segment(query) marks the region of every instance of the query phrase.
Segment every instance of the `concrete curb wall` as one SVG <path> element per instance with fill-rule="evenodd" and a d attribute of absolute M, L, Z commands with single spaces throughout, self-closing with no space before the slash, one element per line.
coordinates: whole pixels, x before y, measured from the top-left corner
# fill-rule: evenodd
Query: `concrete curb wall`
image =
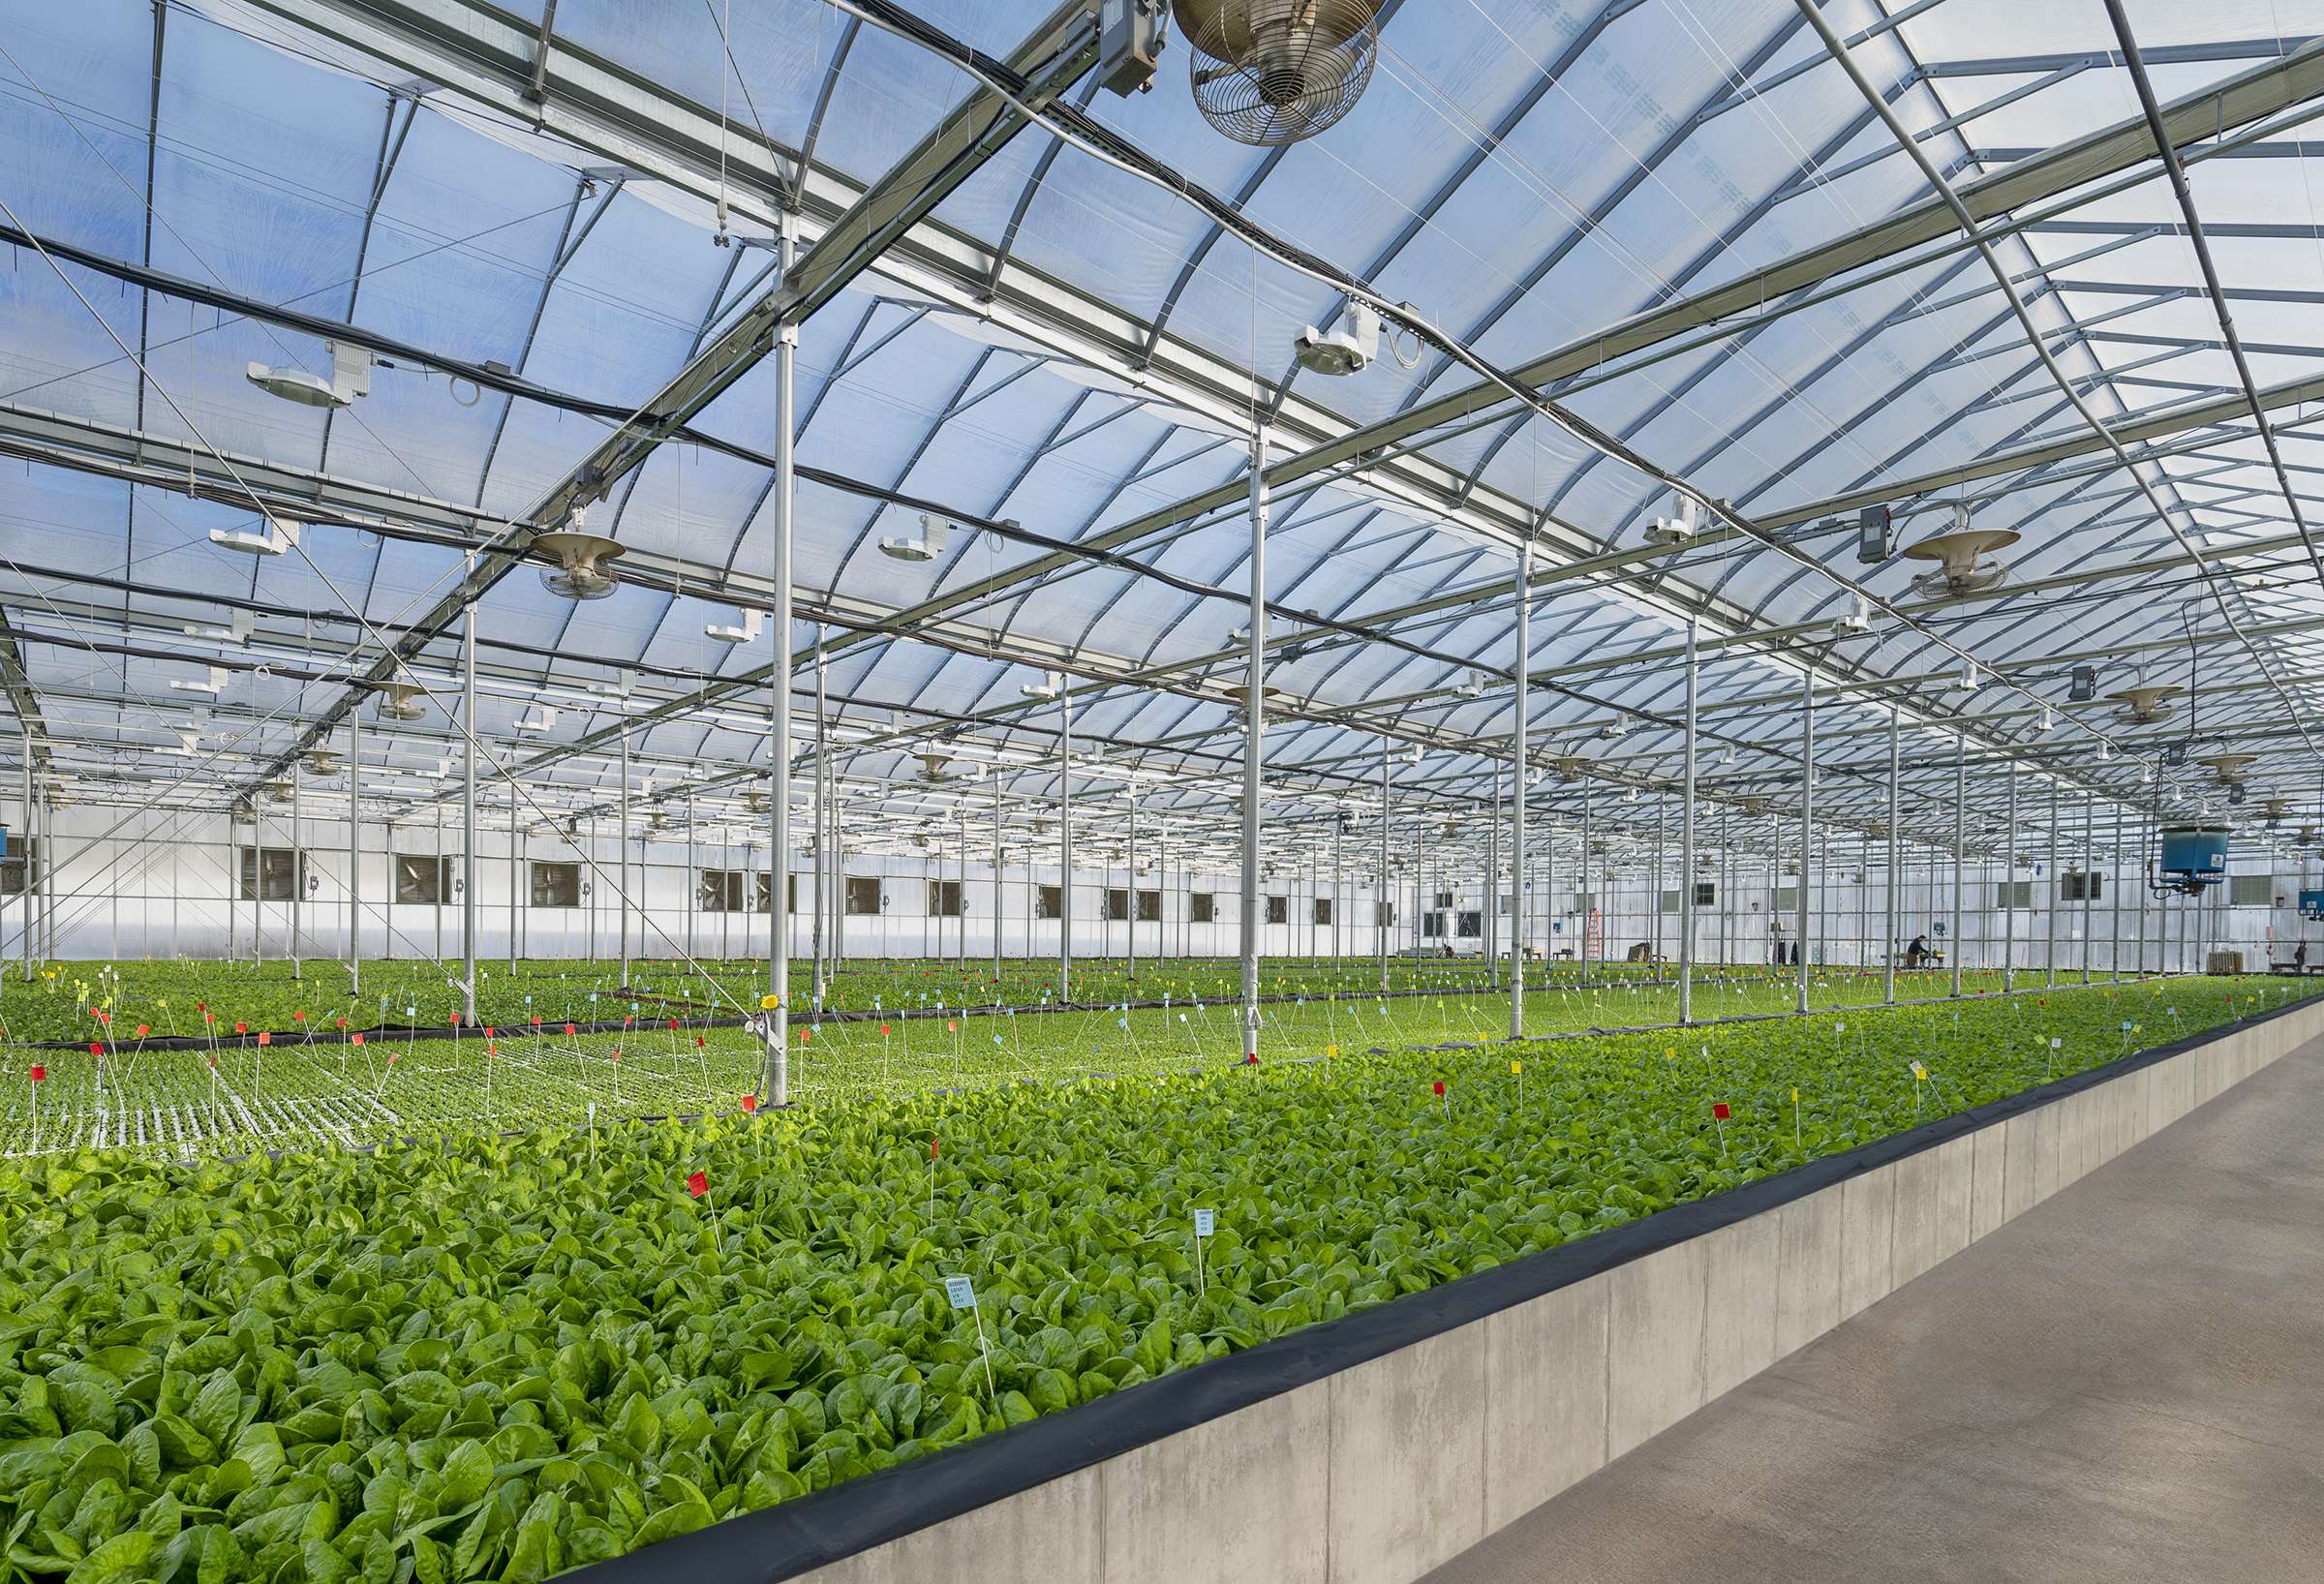
<path fill-rule="evenodd" d="M 896 1578 L 1098 1580 L 1105 1584 L 1407 1584 L 2323 1031 L 2324 1002 L 2312 1002 L 1595 1275 L 800 1575 L 820 1584 L 882 1584 Z"/>

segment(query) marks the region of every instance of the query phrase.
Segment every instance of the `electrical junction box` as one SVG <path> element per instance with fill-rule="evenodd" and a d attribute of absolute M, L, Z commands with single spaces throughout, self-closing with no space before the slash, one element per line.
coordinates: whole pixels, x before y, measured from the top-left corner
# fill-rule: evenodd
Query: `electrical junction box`
<path fill-rule="evenodd" d="M 2313 890 L 2302 889 L 2298 895 L 2298 912 L 2302 918 L 2309 920 L 2324 920 L 2324 890 Z M 0 838 L 4 838 L 4 833 L 0 833 Z"/>
<path fill-rule="evenodd" d="M 1884 505 L 1863 507 L 1859 512 L 1857 559 L 1860 564 L 1878 564 L 1889 559 L 1892 549 L 1890 509 Z"/>
<path fill-rule="evenodd" d="M 1167 17 L 1164 0 L 1101 0 L 1099 11 L 1099 44 L 1098 81 L 1111 92 L 1123 96 L 1147 89 L 1167 41 Z"/>

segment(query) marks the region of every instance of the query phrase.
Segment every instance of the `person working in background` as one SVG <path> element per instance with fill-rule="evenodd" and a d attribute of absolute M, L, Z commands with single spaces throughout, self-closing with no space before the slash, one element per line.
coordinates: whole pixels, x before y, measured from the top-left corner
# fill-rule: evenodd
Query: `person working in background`
<path fill-rule="evenodd" d="M 1929 950 L 1925 936 L 1916 934 L 1906 948 L 1905 959 L 1905 966 L 1909 969 L 1916 969 L 1923 965 L 1928 956 Z"/>

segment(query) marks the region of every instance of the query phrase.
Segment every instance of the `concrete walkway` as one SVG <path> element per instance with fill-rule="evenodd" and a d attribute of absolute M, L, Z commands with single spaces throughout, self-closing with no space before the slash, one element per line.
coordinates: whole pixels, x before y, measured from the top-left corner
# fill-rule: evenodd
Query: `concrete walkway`
<path fill-rule="evenodd" d="M 1435 1584 L 1544 1584 L 1548 1581 L 2324 1581 L 2324 1040 L 2294 1052 L 1428 1575 Z"/>

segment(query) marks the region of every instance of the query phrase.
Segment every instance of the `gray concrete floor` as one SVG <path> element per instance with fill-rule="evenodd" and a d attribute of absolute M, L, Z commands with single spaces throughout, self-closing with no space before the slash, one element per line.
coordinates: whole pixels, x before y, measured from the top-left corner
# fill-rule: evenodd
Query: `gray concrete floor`
<path fill-rule="evenodd" d="M 1435 1584 L 1543 1584 L 1546 1581 L 1831 1580 L 2256 1581 L 2324 1581 L 2324 1041 L 2290 1055 L 1428 1575 Z"/>

